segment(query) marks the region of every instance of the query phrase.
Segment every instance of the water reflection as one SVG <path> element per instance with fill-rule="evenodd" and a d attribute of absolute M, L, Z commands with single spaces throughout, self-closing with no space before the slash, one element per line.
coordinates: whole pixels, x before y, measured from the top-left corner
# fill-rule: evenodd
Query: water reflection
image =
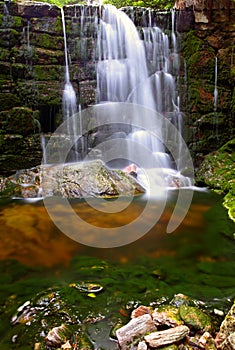
<path fill-rule="evenodd" d="M 166 234 L 166 228 L 173 211 L 177 193 L 172 192 L 171 196 L 163 213 L 157 223 L 145 236 L 130 244 L 117 248 L 102 249 L 85 246 L 72 240 L 57 229 L 47 213 L 42 201 L 34 203 L 29 203 L 22 201 L 15 201 L 1 202 L 0 213 L 0 260 L 15 259 L 26 265 L 38 265 L 50 267 L 60 264 L 67 266 L 74 255 L 89 255 L 124 262 L 133 260 L 137 257 L 147 255 L 155 258 L 161 256 L 186 256 L 192 259 L 213 259 L 215 244 L 222 251 L 225 244 L 223 235 L 221 235 L 221 225 L 227 228 L 233 224 L 226 220 L 226 213 L 220 204 L 221 200 L 219 196 L 206 193 L 195 192 L 192 204 L 184 220 L 175 232 L 171 234 Z M 77 200 L 72 202 L 72 206 L 77 215 L 87 222 L 97 227 L 108 228 L 123 226 L 139 217 L 145 206 L 145 201 L 137 197 L 127 208 L 118 213 L 106 213 L 90 207 L 86 202 Z M 109 206 L 109 201 L 104 201 L 101 206 Z M 213 211 L 218 207 L 218 215 L 214 216 Z M 154 202 L 153 206 L 158 206 L 158 202 Z M 216 243 L 211 234 L 211 232 L 216 238 Z M 220 216 L 223 216 L 222 222 Z"/>

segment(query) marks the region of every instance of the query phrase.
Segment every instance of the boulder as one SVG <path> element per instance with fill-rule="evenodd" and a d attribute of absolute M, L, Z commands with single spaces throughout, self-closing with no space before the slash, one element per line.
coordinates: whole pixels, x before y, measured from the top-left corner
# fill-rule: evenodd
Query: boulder
<path fill-rule="evenodd" d="M 5 183 L 5 188 L 3 184 L 0 192 L 6 196 L 14 196 L 26 198 L 30 198 L 40 196 L 46 197 L 51 196 L 60 196 L 68 198 L 79 198 L 90 197 L 111 198 L 120 196 L 137 195 L 145 192 L 144 188 L 131 176 L 120 170 L 111 170 L 100 160 L 95 161 L 64 164 L 63 165 L 39 166 L 31 169 L 18 171 L 15 175 L 9 177 Z"/>

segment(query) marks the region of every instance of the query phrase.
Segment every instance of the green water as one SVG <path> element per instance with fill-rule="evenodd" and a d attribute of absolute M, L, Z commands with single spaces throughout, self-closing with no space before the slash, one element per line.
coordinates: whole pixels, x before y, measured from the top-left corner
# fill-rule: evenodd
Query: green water
<path fill-rule="evenodd" d="M 191 206 L 187 215 L 175 232 L 167 235 L 166 227 L 173 210 L 177 194 L 175 191 L 171 196 L 161 217 L 156 224 L 144 237 L 126 246 L 106 249 L 87 247 L 73 241 L 62 233 L 54 226 L 41 201 L 34 203 L 12 200 L 1 200 L 0 214 L 0 296 L 1 300 L 0 317 L 0 349 L 33 349 L 35 343 L 42 343 L 48 330 L 63 323 L 69 327 L 74 337 L 78 337 L 81 344 L 85 344 L 90 350 L 95 342 L 97 349 L 118 349 L 115 340 L 110 339 L 109 333 L 114 324 L 128 322 L 131 310 L 139 304 L 155 305 L 169 301 L 177 293 L 186 294 L 212 313 L 215 308 L 226 313 L 235 296 L 235 257 L 234 224 L 228 218 L 226 210 L 222 206 L 220 196 L 207 192 L 195 192 Z M 79 213 L 88 221 L 95 220 L 94 224 L 102 226 L 103 216 L 95 214 L 93 209 L 83 202 L 75 201 L 73 205 L 74 210 Z M 127 217 L 135 219 L 143 209 L 144 201 L 136 197 L 126 215 L 120 214 L 116 216 L 116 225 L 123 225 Z M 98 293 L 92 293 L 80 286 L 101 285 L 103 289 Z M 30 313 L 26 306 L 21 312 L 16 309 L 27 301 L 30 301 Z M 110 227 L 112 227 L 114 218 L 110 216 Z M 25 310 L 27 317 L 20 317 Z"/>

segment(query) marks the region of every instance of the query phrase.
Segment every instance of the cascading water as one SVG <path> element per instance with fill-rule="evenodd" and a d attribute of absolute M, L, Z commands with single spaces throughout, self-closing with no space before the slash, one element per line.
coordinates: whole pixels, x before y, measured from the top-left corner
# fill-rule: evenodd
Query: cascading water
<path fill-rule="evenodd" d="M 69 65 L 68 58 L 67 40 L 66 33 L 65 18 L 63 8 L 61 8 L 61 14 L 63 31 L 64 39 L 65 64 L 65 85 L 64 87 L 62 100 L 63 102 L 63 116 L 64 120 L 68 119 L 74 115 L 78 112 L 77 101 L 76 93 L 70 81 Z M 69 137 L 73 138 L 74 142 L 74 153 L 71 160 L 75 161 L 79 161 L 79 157 L 77 145 L 77 140 L 79 135 L 77 135 L 78 126 L 77 125 L 77 119 L 73 117 L 73 121 L 72 130 L 69 129 L 69 127 L 70 123 L 67 123 L 68 127 L 67 134 L 68 132 Z"/>
<path fill-rule="evenodd" d="M 178 123 L 177 115 L 180 115 L 179 99 L 176 93 L 175 80 L 173 75 L 179 72 L 179 59 L 177 51 L 177 42 L 174 26 L 175 18 L 172 10 L 172 27 L 171 48 L 169 37 L 160 29 L 149 21 L 149 25 L 142 29 L 142 39 L 140 36 L 132 20 L 122 11 L 116 9 L 115 7 L 109 5 L 104 7 L 100 23 L 100 29 L 98 33 L 98 44 L 99 60 L 97 66 L 97 91 L 98 103 L 105 102 L 127 102 L 143 106 L 169 117 L 173 120 L 177 119 L 176 123 L 177 128 L 181 129 L 181 123 Z M 147 168 L 151 168 L 156 167 L 157 162 L 159 168 L 169 169 L 169 173 L 172 173 L 170 156 L 165 151 L 163 144 L 148 132 L 135 127 L 136 123 L 134 114 L 132 122 L 134 126 L 128 137 L 133 141 L 138 143 L 151 150 L 155 157 L 156 163 L 154 167 L 151 156 L 148 163 L 144 160 Z M 161 121 L 155 126 L 158 130 L 162 128 Z M 180 149 L 180 139 L 174 141 Z M 132 159 L 133 154 L 129 154 L 130 160 Z"/>
<path fill-rule="evenodd" d="M 215 61 L 215 73 L 214 88 L 214 109 L 215 113 L 217 111 L 218 97 L 217 79 L 218 73 L 218 59 L 216 56 Z"/>
<path fill-rule="evenodd" d="M 217 85 L 218 73 L 218 57 L 215 57 L 215 65 L 214 76 L 215 74 L 214 83 L 214 96 L 213 100 L 214 108 L 214 116 L 215 134 L 218 139 L 218 123 L 219 123 L 217 110 L 218 102 L 218 89 Z"/>
<path fill-rule="evenodd" d="M 69 67 L 68 58 L 67 42 L 66 33 L 65 20 L 63 8 L 61 8 L 61 13 L 63 30 L 64 40 L 65 63 L 65 84 L 63 94 L 63 107 L 64 119 L 66 119 L 70 117 L 77 112 L 77 103 L 76 94 L 72 85 L 70 81 Z"/>

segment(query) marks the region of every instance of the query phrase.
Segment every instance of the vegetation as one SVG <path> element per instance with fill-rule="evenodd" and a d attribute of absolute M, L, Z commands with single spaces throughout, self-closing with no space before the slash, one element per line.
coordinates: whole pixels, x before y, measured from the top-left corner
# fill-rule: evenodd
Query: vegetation
<path fill-rule="evenodd" d="M 173 7 L 173 6 L 175 2 L 174 0 L 139 0 L 135 1 L 131 0 L 104 0 L 104 3 L 107 4 L 112 4 L 118 8 L 128 6 L 135 6 L 148 7 L 156 9 L 167 9 Z"/>
<path fill-rule="evenodd" d="M 129 6 L 135 6 L 148 7 L 156 9 L 168 9 L 174 6 L 175 0 L 135 0 L 137 1 L 131 0 L 104 0 L 103 3 L 106 4 L 111 4 L 117 7 L 118 8 Z M 78 3 L 81 4 L 85 4 L 86 2 L 87 1 L 69 0 L 41 0 L 44 2 L 50 3 L 55 5 L 59 7 L 63 7 L 65 5 Z M 95 2 L 99 2 L 99 0 L 95 0 Z"/>

